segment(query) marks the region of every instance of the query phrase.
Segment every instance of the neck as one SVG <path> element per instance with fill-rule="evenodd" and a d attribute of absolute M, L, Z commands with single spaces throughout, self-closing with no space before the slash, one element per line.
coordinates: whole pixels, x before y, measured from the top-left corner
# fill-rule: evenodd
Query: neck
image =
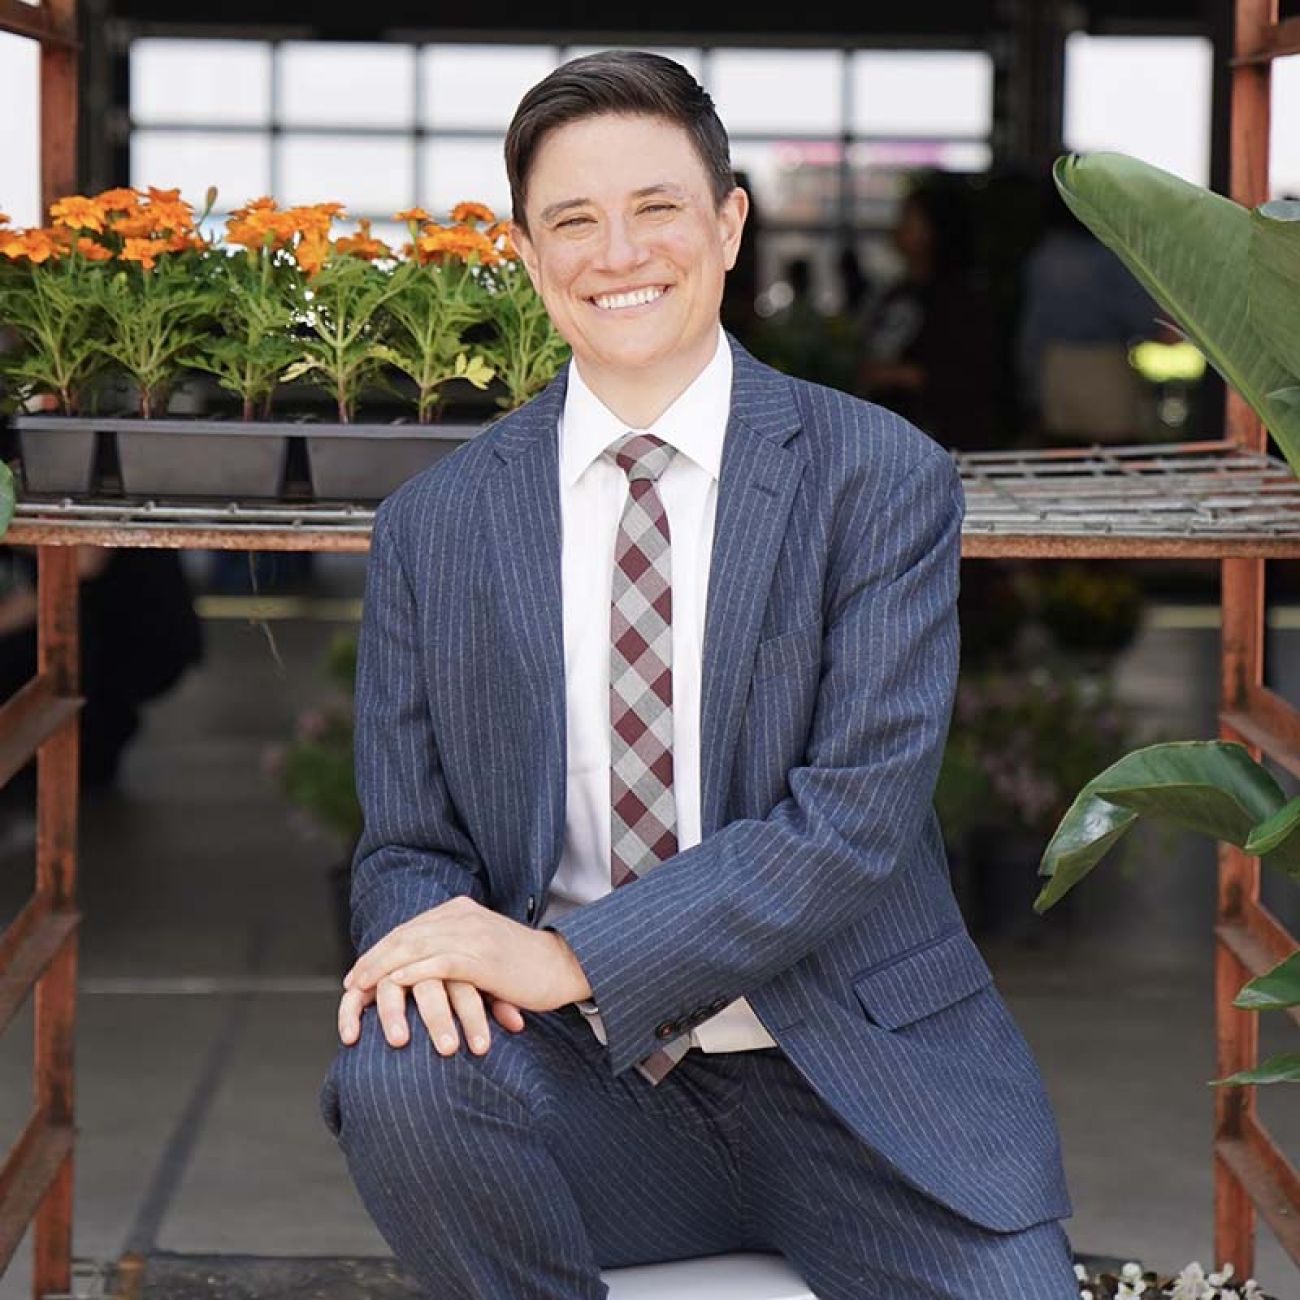
<path fill-rule="evenodd" d="M 598 363 L 574 359 L 583 381 L 608 409 L 631 429 L 645 429 L 654 423 L 698 377 L 713 358 L 719 344 L 717 332 L 711 331 L 700 344 L 688 350 L 678 352 L 655 367 L 635 370 L 602 368 Z"/>

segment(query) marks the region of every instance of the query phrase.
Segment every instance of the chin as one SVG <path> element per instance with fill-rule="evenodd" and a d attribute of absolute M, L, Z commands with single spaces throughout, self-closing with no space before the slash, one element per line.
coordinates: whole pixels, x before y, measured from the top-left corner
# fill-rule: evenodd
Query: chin
<path fill-rule="evenodd" d="M 593 356 L 602 367 L 612 369 L 649 369 L 671 358 L 675 350 L 672 346 L 659 341 L 640 344 L 630 343 L 612 348 L 607 345 L 593 349 Z"/>

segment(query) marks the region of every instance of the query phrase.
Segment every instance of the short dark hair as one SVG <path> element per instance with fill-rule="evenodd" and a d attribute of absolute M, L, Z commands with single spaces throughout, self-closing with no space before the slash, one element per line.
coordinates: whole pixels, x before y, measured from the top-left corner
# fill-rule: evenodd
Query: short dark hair
<path fill-rule="evenodd" d="M 716 205 L 720 205 L 735 186 L 727 136 L 709 95 L 682 65 L 661 55 L 635 50 L 617 50 L 586 55 L 566 62 L 530 89 L 521 100 L 510 123 L 505 140 L 505 159 L 515 222 L 526 231 L 525 203 L 528 179 L 536 154 L 547 134 L 568 123 L 601 114 L 650 115 L 677 125 L 687 132 L 705 168 Z"/>

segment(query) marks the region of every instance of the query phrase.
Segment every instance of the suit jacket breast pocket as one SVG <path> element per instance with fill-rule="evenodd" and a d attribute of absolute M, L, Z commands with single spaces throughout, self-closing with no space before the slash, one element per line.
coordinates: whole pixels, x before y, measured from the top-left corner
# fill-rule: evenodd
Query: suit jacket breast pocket
<path fill-rule="evenodd" d="M 811 666 L 820 662 L 822 643 L 822 629 L 820 620 L 816 620 L 766 639 L 757 646 L 752 678 L 758 680 L 782 674 L 801 666 Z"/>

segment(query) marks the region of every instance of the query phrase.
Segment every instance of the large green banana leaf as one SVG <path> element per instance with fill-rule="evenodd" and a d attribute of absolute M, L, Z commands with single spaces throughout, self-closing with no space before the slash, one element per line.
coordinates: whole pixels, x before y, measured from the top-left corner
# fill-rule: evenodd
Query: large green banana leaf
<path fill-rule="evenodd" d="M 1213 1086 L 1230 1086 L 1250 1084 L 1267 1084 L 1283 1082 L 1300 1083 L 1300 1053 L 1284 1053 L 1275 1055 L 1255 1068 L 1239 1072 L 1220 1080 L 1212 1081 Z"/>
<path fill-rule="evenodd" d="M 1276 200 L 1259 206 L 1250 213 L 1251 235 L 1249 260 L 1248 309 L 1252 325 L 1278 364 L 1292 376 L 1300 375 L 1300 200 Z"/>
<path fill-rule="evenodd" d="M 0 537 L 6 532 L 14 514 L 15 504 L 15 497 L 12 472 L 7 464 L 0 460 Z"/>
<path fill-rule="evenodd" d="M 1250 981 L 1241 989 L 1234 1001 L 1235 1006 L 1245 1009 L 1259 1011 L 1289 1008 L 1300 1005 L 1300 952 L 1296 952 L 1265 974 Z"/>
<path fill-rule="evenodd" d="M 1066 204 L 1124 263 L 1218 371 L 1259 414 L 1294 471 L 1300 475 L 1300 319 L 1293 279 L 1300 250 L 1300 225 L 1291 209 L 1271 203 L 1256 215 L 1235 202 L 1123 154 L 1064 155 L 1054 163 L 1053 176 Z"/>
<path fill-rule="evenodd" d="M 1280 866 L 1294 874 L 1300 867 L 1300 797 L 1288 802 L 1265 821 L 1255 827 L 1243 847 L 1250 855 L 1268 859 L 1272 864 Z"/>
<path fill-rule="evenodd" d="M 1048 845 L 1038 873 L 1050 878 L 1033 904 L 1036 912 L 1043 913 L 1093 868 L 1141 814 L 1154 817 L 1244 847 L 1254 830 L 1286 805 L 1286 796 L 1274 778 L 1239 744 L 1222 741 L 1193 741 L 1157 744 L 1134 751 L 1114 763 L 1085 786 L 1066 813 Z M 1284 860 L 1275 864 L 1291 870 Z"/>

